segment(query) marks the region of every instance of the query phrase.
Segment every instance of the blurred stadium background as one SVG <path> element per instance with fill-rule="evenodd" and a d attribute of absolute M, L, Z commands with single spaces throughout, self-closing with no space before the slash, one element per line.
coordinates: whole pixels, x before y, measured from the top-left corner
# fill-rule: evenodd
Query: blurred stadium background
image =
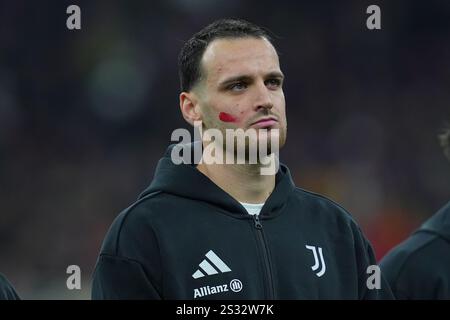
<path fill-rule="evenodd" d="M 177 55 L 184 40 L 209 22 L 221 17 L 240 17 L 269 28 L 279 37 L 277 42 L 286 79 L 285 90 L 289 128 L 287 144 L 282 152 L 282 161 L 288 164 L 298 185 L 336 200 L 352 213 L 373 244 L 379 258 L 450 199 L 450 165 L 443 156 L 436 138 L 440 128 L 450 121 L 450 1 L 321 1 L 213 0 L 119 1 L 46 1 L 1 0 L 0 5 L 0 271 L 8 277 L 22 297 L 28 299 L 89 299 L 90 280 L 103 237 L 115 216 L 132 202 L 151 179 L 157 161 L 169 143 L 172 130 L 186 125 L 178 109 Z M 66 27 L 66 7 L 71 4 L 80 5 L 82 14 L 82 30 L 69 32 Z M 382 31 L 366 30 L 366 7 L 371 4 L 380 5 L 382 12 Z M 72 264 L 81 266 L 83 281 L 81 291 L 66 289 L 66 267 Z"/>

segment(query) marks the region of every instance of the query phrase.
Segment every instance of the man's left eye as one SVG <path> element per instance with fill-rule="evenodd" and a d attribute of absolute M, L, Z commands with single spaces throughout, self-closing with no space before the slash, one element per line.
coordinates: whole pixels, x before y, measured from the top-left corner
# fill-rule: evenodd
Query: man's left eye
<path fill-rule="evenodd" d="M 279 87 L 281 85 L 281 81 L 278 79 L 270 79 L 266 81 L 266 85 L 268 86 L 275 87 Z"/>

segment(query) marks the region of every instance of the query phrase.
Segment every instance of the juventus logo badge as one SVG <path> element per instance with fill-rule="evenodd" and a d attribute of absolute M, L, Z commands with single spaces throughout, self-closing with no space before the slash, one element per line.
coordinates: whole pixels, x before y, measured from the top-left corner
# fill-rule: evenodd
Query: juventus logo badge
<path fill-rule="evenodd" d="M 305 245 L 306 248 L 312 251 L 314 258 L 314 265 L 310 268 L 314 271 L 318 270 L 321 264 L 321 268 L 320 271 L 316 272 L 317 277 L 322 277 L 326 270 L 326 267 L 323 256 L 322 248 L 320 247 Z M 319 260 L 319 256 L 320 258 L 320 263 Z"/>

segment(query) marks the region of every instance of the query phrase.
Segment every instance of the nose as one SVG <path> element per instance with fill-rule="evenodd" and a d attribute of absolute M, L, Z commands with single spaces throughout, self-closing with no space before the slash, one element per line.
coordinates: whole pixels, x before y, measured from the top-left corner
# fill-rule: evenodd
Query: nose
<path fill-rule="evenodd" d="M 263 80 L 256 86 L 255 93 L 255 102 L 254 107 L 255 111 L 259 111 L 260 109 L 264 109 L 269 110 L 273 108 L 273 104 L 271 95 L 270 91 L 266 86 Z"/>

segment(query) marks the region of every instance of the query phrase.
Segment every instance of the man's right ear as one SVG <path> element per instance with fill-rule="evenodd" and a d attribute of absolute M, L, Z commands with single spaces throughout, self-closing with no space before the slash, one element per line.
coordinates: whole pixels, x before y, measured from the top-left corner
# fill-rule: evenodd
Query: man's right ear
<path fill-rule="evenodd" d="M 201 118 L 200 109 L 198 104 L 198 100 L 196 96 L 193 92 L 181 92 L 179 98 L 180 104 L 180 108 L 183 116 L 186 121 L 192 125 L 194 125 L 195 120 L 196 121 L 201 121 L 202 116 Z"/>

